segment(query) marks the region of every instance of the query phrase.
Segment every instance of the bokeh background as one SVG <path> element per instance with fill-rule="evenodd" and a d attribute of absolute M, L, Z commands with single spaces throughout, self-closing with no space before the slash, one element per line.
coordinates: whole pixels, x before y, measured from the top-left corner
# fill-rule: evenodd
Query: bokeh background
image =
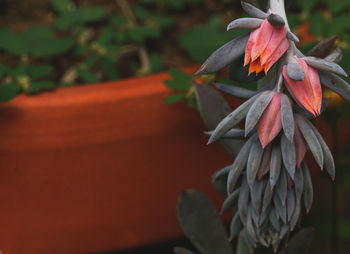
<path fill-rule="evenodd" d="M 202 62 L 216 49 L 242 32 L 226 32 L 225 26 L 232 20 L 243 15 L 239 1 L 234 0 L 68 0 L 0 0 L 0 100 L 4 104 L 24 92 L 30 95 L 46 92 L 53 92 L 64 87 L 99 83 L 107 81 L 143 76 L 165 71 L 169 71 L 175 82 L 165 84 L 176 92 L 166 99 L 164 105 L 187 100 L 189 111 L 195 110 L 195 101 L 189 85 L 184 87 L 182 82 L 193 78 L 183 73 L 180 68 L 197 65 Z M 342 145 L 333 144 L 333 149 L 337 162 L 337 177 L 336 186 L 323 174 L 314 175 L 315 202 L 312 213 L 304 219 L 304 224 L 313 226 L 316 230 L 312 253 L 333 253 L 335 218 L 338 223 L 336 230 L 340 253 L 348 253 L 350 241 L 350 208 L 348 203 L 350 191 L 350 142 L 343 140 Z M 341 65 L 350 74 L 350 0 L 295 0 L 288 12 L 289 22 L 293 31 L 301 40 L 298 46 L 305 52 L 313 47 L 317 41 L 325 39 L 333 35 L 339 35 L 335 45 L 343 50 L 343 59 Z M 341 139 L 339 130 L 347 126 L 343 124 L 349 117 L 349 105 L 335 94 L 325 90 L 325 95 L 331 99 L 330 107 L 323 117 L 324 125 L 334 140 Z M 191 245 L 183 238 L 164 243 L 156 243 L 151 246 L 139 246 L 121 253 L 170 253 L 173 245 Z M 262 5 L 264 1 L 250 1 L 257 5 Z"/>

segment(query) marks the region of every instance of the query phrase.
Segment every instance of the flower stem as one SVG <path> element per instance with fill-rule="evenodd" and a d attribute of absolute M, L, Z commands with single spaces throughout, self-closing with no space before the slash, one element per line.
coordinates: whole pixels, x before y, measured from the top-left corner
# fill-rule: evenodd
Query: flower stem
<path fill-rule="evenodd" d="M 289 26 L 285 9 L 285 5 L 284 0 L 269 0 L 269 12 L 275 13 L 281 16 L 284 20 L 285 21 L 285 25 L 289 31 L 291 31 L 290 30 Z"/>

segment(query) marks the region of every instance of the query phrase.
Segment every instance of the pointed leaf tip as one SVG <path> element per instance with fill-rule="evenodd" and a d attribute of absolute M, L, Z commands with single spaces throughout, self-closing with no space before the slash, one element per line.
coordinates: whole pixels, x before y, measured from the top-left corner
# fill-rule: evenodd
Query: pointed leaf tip
<path fill-rule="evenodd" d="M 347 77 L 348 76 L 346 72 L 337 64 L 333 62 L 328 61 L 323 59 L 312 57 L 304 57 L 303 60 L 309 65 L 317 69 L 330 72 Z"/>
<path fill-rule="evenodd" d="M 288 39 L 293 41 L 297 43 L 301 42 L 300 41 L 300 39 L 293 33 L 289 31 L 287 33 L 287 37 Z"/>
<path fill-rule="evenodd" d="M 195 74 L 205 74 L 214 73 L 222 69 L 227 66 L 236 59 L 240 58 L 244 54 L 246 45 L 248 41 L 250 33 L 247 33 L 236 38 L 227 43 L 221 47 L 211 54 L 209 58 L 205 61 L 201 67 Z"/>
<path fill-rule="evenodd" d="M 242 1 L 241 0 L 241 5 L 244 11 L 249 15 L 256 18 L 262 19 L 266 19 L 268 16 L 269 15 L 256 7 L 246 2 Z"/>
<path fill-rule="evenodd" d="M 262 24 L 263 20 L 256 18 L 240 18 L 231 22 L 227 27 L 227 31 L 234 29 L 254 29 L 258 28 Z"/>

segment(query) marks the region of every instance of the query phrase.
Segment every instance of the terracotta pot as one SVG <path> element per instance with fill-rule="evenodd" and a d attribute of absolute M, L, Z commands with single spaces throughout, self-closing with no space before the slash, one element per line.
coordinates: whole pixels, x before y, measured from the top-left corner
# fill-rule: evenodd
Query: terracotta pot
<path fill-rule="evenodd" d="M 210 177 L 214 171 L 231 163 L 231 159 L 219 144 L 205 146 L 207 139 L 202 132 L 205 128 L 197 111 L 188 108 L 186 103 L 168 106 L 162 103 L 163 99 L 171 93 L 163 84 L 163 80 L 170 77 L 166 74 L 96 85 L 67 88 L 34 96 L 21 95 L 9 103 L 0 105 L 0 159 L 2 167 L 0 173 L 0 249 L 6 254 L 89 253 L 129 248 L 157 242 L 180 236 L 182 232 L 177 222 L 175 207 L 181 190 L 189 188 L 198 188 L 208 193 L 219 205 L 222 201 L 211 185 Z"/>
<path fill-rule="evenodd" d="M 197 111 L 189 109 L 185 104 L 167 106 L 162 103 L 163 99 L 171 93 L 163 84 L 163 80 L 170 78 L 166 73 L 153 76 L 89 86 L 72 87 L 30 97 L 22 95 L 9 103 L 0 105 L 0 159 L 2 167 L 0 173 L 0 248 L 4 254 L 91 253 L 100 251 L 119 250 L 167 240 L 183 235 L 176 219 L 175 208 L 180 191 L 189 188 L 198 188 L 209 194 L 219 206 L 222 201 L 211 185 L 210 176 L 218 169 L 232 163 L 231 159 L 219 144 L 206 146 L 207 137 L 201 133 L 205 128 Z M 233 107 L 239 104 L 241 100 L 230 100 Z"/>

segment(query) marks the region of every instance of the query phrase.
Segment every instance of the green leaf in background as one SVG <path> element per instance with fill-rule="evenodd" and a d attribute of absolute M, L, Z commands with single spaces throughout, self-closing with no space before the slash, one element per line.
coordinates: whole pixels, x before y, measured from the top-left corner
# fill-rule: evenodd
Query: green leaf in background
<path fill-rule="evenodd" d="M 306 11 L 310 11 L 317 3 L 320 0 L 310 0 L 306 1 L 295 1 L 296 5 L 302 9 Z"/>
<path fill-rule="evenodd" d="M 90 68 L 95 65 L 98 60 L 99 60 L 99 56 L 94 54 L 94 55 L 89 56 L 86 60 L 84 64 L 89 68 Z"/>
<path fill-rule="evenodd" d="M 21 90 L 21 88 L 18 84 L 6 83 L 1 85 L 0 86 L 0 100 L 1 102 L 5 102 L 9 101 L 15 97 Z"/>
<path fill-rule="evenodd" d="M 41 57 L 48 57 L 62 54 L 66 52 L 73 46 L 74 42 L 74 40 L 70 38 L 54 38 L 52 39 L 47 39 L 39 41 L 32 49 L 31 47 L 31 52 L 34 56 Z"/>
<path fill-rule="evenodd" d="M 128 22 L 126 18 L 118 15 L 112 15 L 111 17 L 110 15 L 110 20 L 111 24 L 112 24 L 116 26 L 124 25 L 128 23 L 126 22 Z"/>
<path fill-rule="evenodd" d="M 140 26 L 133 28 L 128 31 L 130 33 L 128 34 L 131 40 L 138 43 L 143 43 L 146 39 L 151 38 L 156 38 L 160 36 L 161 34 L 159 30 L 154 28 L 143 26 Z"/>
<path fill-rule="evenodd" d="M 89 84 L 90 83 L 97 83 L 99 81 L 95 74 L 93 73 L 89 70 L 85 68 L 83 68 L 77 67 L 76 70 L 78 74 L 79 77 L 85 82 Z"/>
<path fill-rule="evenodd" d="M 178 69 L 174 68 L 173 68 L 169 70 L 169 74 L 173 77 L 172 78 L 171 80 L 167 80 L 164 82 L 167 87 L 174 90 L 181 91 L 186 91 L 191 87 L 192 83 L 192 75 L 186 73 Z"/>
<path fill-rule="evenodd" d="M 61 30 L 67 30 L 72 27 L 72 26 L 78 22 L 78 17 L 76 13 L 77 12 L 65 12 L 57 18 L 56 19 L 54 22 L 55 27 Z"/>
<path fill-rule="evenodd" d="M 111 26 L 107 26 L 109 27 L 104 27 L 101 32 L 99 38 L 97 40 L 98 43 L 103 45 L 109 43 L 114 37 L 114 35 L 117 31 Z"/>
<path fill-rule="evenodd" d="M 79 7 L 76 11 L 78 16 L 78 21 L 83 24 L 93 22 L 99 21 L 105 18 L 107 13 L 106 8 L 99 6 L 81 6 L 83 7 Z"/>
<path fill-rule="evenodd" d="M 119 76 L 118 71 L 116 67 L 116 63 L 105 57 L 101 59 L 101 68 L 109 80 L 115 80 L 119 78 Z"/>
<path fill-rule="evenodd" d="M 194 94 L 191 94 L 188 98 L 187 103 L 190 108 L 197 108 L 197 102 L 196 98 Z"/>
<path fill-rule="evenodd" d="M 49 0 L 50 2 L 50 3 L 55 10 L 56 11 L 60 13 L 69 11 L 73 5 L 73 2 L 70 0 Z"/>
<path fill-rule="evenodd" d="M 19 56 L 24 55 L 28 53 L 28 45 L 24 42 L 23 42 L 20 34 L 14 32 L 7 29 L 3 29 L 1 30 L 0 31 L 0 49 L 2 49 L 8 52 L 17 56 Z"/>
<path fill-rule="evenodd" d="M 107 14 L 106 8 L 99 6 L 84 6 L 77 8 L 74 10 L 62 13 L 55 21 L 54 23 L 57 28 L 63 30 L 67 30 L 73 26 L 74 25 L 80 24 L 82 25 L 98 21 L 100 21 L 106 18 L 106 14 Z"/>
<path fill-rule="evenodd" d="M 50 90 L 54 88 L 55 86 L 54 82 L 50 81 L 42 81 L 38 82 L 35 82 L 31 83 L 29 87 L 26 90 L 27 93 L 32 94 L 38 93 L 46 90 Z"/>
<path fill-rule="evenodd" d="M 323 18 L 322 13 L 321 11 L 315 11 L 311 17 L 310 15 L 310 18 L 312 22 L 313 25 L 310 28 L 310 32 L 314 35 L 321 37 L 323 33 L 324 26 L 324 22 Z"/>
<path fill-rule="evenodd" d="M 145 8 L 142 7 L 138 5 L 136 5 L 133 9 L 133 11 L 136 17 L 141 20 L 145 20 L 151 17 L 152 16 L 150 12 Z"/>
<path fill-rule="evenodd" d="M 33 44 L 34 44 L 41 40 L 46 39 L 52 39 L 54 36 L 54 31 L 52 28 L 44 26 L 37 26 L 39 27 L 35 27 L 29 28 L 26 30 L 22 32 L 21 37 L 23 43 L 27 43 L 30 44 L 29 47 Z"/>
<path fill-rule="evenodd" d="M 19 65 L 15 67 L 10 69 L 8 74 L 12 77 L 15 78 L 17 78 L 21 76 L 25 76 L 27 74 L 28 66 L 27 64 L 23 63 L 19 64 Z"/>
<path fill-rule="evenodd" d="M 332 13 L 335 14 L 339 12 L 348 10 L 350 6 L 350 4 L 348 0 L 326 0 L 324 1 L 328 3 L 328 6 Z"/>
<path fill-rule="evenodd" d="M 161 28 L 165 28 L 169 27 L 174 24 L 174 20 L 175 21 L 172 17 L 168 16 L 158 15 L 159 16 L 154 16 L 153 18 L 154 20 Z"/>
<path fill-rule="evenodd" d="M 5 75 L 9 73 L 10 71 L 10 67 L 7 66 L 0 63 L 0 77 Z"/>
<path fill-rule="evenodd" d="M 350 17 L 348 13 L 341 15 L 339 15 L 331 24 L 330 22 L 331 29 L 330 29 L 333 34 L 341 34 L 345 32 L 350 29 Z"/>
<path fill-rule="evenodd" d="M 222 26 L 223 22 L 221 18 L 215 16 L 210 19 L 207 25 L 195 27 L 184 33 L 180 35 L 179 42 L 181 47 L 185 49 L 188 54 L 197 62 L 202 62 L 206 60 L 210 54 L 223 45 L 229 41 L 233 39 L 242 33 L 242 31 L 233 31 L 227 32 Z M 205 38 L 205 40 L 202 39 Z"/>
<path fill-rule="evenodd" d="M 155 73 L 161 71 L 162 67 L 162 61 L 161 56 L 157 53 L 152 53 L 149 58 L 152 73 Z"/>
<path fill-rule="evenodd" d="M 228 241 L 224 227 L 220 219 L 219 215 L 210 199 L 202 192 L 195 190 L 189 190 L 182 192 L 177 205 L 177 214 L 180 224 L 186 235 L 198 249 L 201 254 L 231 254 L 233 253 L 230 245 Z"/>
<path fill-rule="evenodd" d="M 31 79 L 35 80 L 38 79 L 45 77 L 52 73 L 53 69 L 54 69 L 53 66 L 45 64 L 41 64 L 43 65 L 33 65 L 29 66 L 28 73 Z"/>
<path fill-rule="evenodd" d="M 185 99 L 186 99 L 186 95 L 184 94 L 173 94 L 175 95 L 171 95 L 164 99 L 163 103 L 166 104 L 173 104 L 181 101 Z"/>

